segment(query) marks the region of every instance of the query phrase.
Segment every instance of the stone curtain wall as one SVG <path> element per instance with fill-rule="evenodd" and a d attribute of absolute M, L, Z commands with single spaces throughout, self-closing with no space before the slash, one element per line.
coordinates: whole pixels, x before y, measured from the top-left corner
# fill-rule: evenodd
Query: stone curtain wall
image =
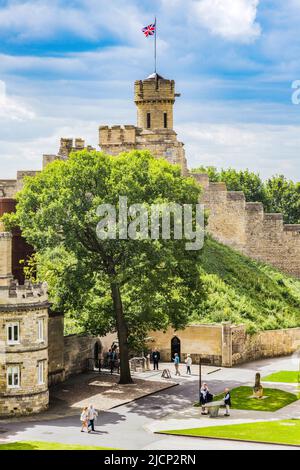
<path fill-rule="evenodd" d="M 96 343 L 101 343 L 97 337 L 87 336 L 82 336 L 72 335 L 64 337 L 64 361 L 65 377 L 66 379 L 72 375 L 79 374 L 88 370 L 89 364 L 89 359 L 94 359 L 94 348 Z"/>
<path fill-rule="evenodd" d="M 229 323 L 224 323 L 220 325 L 196 325 L 188 326 L 185 330 L 177 331 L 170 329 L 165 332 L 152 332 L 148 335 L 153 339 L 148 345 L 150 349 L 157 348 L 161 354 L 161 358 L 163 362 L 171 362 L 171 341 L 175 336 L 180 340 L 181 346 L 181 362 L 183 362 L 187 354 L 191 354 L 194 364 L 199 363 L 200 356 L 204 362 L 216 366 L 231 367 L 235 365 L 260 359 L 291 355 L 300 349 L 300 328 L 280 330 L 263 331 L 254 335 L 250 335 L 246 333 L 246 329 L 244 325 L 236 326 Z"/>
<path fill-rule="evenodd" d="M 49 343 L 49 386 L 62 382 L 72 375 L 79 374 L 88 370 L 88 360 L 94 358 L 94 348 L 96 343 L 98 343 L 101 350 L 101 342 L 98 337 L 70 335 L 71 336 L 64 336 L 64 319 L 63 315 L 50 312 L 49 317 L 49 327 L 48 331 Z"/>
<path fill-rule="evenodd" d="M 222 365 L 222 325 L 192 325 L 183 330 L 175 331 L 170 328 L 165 333 L 158 331 L 149 333 L 149 337 L 153 339 L 148 343 L 148 347 L 151 349 L 157 348 L 160 352 L 162 362 L 171 362 L 171 341 L 175 336 L 179 338 L 181 346 L 181 361 L 183 362 L 187 354 L 191 354 L 194 363 L 199 363 L 199 356 L 206 362 L 213 365 Z"/>
<path fill-rule="evenodd" d="M 210 183 L 207 175 L 193 175 L 198 182 L 203 186 L 204 191 L 202 201 L 209 211 L 208 232 L 218 241 L 235 249 L 252 258 L 272 265 L 282 271 L 300 278 L 300 225 L 284 225 L 282 214 L 265 214 L 262 203 L 246 203 L 244 192 L 228 192 L 225 183 Z"/>
<path fill-rule="evenodd" d="M 256 360 L 266 358 L 278 357 L 292 354 L 299 350 L 300 350 L 300 328 L 280 330 L 263 331 L 254 335 L 247 335 L 243 326 L 238 327 L 232 327 L 232 365 L 234 365 Z"/>
<path fill-rule="evenodd" d="M 49 312 L 48 334 L 49 342 L 49 352 L 48 350 L 49 358 L 49 386 L 62 382 L 65 378 L 64 353 L 64 316 L 61 314 L 56 314 Z"/>

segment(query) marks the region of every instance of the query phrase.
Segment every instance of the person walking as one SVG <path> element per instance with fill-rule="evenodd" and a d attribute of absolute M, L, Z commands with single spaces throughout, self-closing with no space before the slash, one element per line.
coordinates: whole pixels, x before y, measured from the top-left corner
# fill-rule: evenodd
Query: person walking
<path fill-rule="evenodd" d="M 95 432 L 95 422 L 98 416 L 98 413 L 92 404 L 90 404 L 87 411 L 88 417 L 88 432 Z"/>
<path fill-rule="evenodd" d="M 226 387 L 225 392 L 224 403 L 226 408 L 226 412 L 224 416 L 230 416 L 231 398 L 230 390 L 227 388 Z"/>
<path fill-rule="evenodd" d="M 207 415 L 208 413 L 208 409 L 207 411 L 206 405 L 208 402 L 209 394 L 210 394 L 208 386 L 206 383 L 204 383 L 200 390 L 200 395 L 199 399 L 202 410 L 201 414 L 203 415 Z"/>
<path fill-rule="evenodd" d="M 116 350 L 112 350 L 111 352 L 110 367 L 110 371 L 111 375 L 113 374 L 115 366 L 116 356 Z"/>
<path fill-rule="evenodd" d="M 175 353 L 174 358 L 175 371 L 176 371 L 175 375 L 178 376 L 180 376 L 181 375 L 179 369 L 180 359 L 178 353 Z"/>
<path fill-rule="evenodd" d="M 153 370 L 159 370 L 160 353 L 159 352 L 157 349 L 155 349 L 152 354 L 153 366 Z"/>
<path fill-rule="evenodd" d="M 191 375 L 191 369 L 192 363 L 192 359 L 190 354 L 188 354 L 185 361 L 187 369 L 187 374 L 190 375 Z"/>
<path fill-rule="evenodd" d="M 109 370 L 111 366 L 111 361 L 112 351 L 110 348 L 109 350 L 106 354 L 106 366 Z"/>
<path fill-rule="evenodd" d="M 84 431 L 85 428 L 88 432 L 88 407 L 84 407 L 82 410 L 81 417 L 80 415 L 80 420 L 82 424 L 81 428 L 81 432 L 85 432 Z"/>

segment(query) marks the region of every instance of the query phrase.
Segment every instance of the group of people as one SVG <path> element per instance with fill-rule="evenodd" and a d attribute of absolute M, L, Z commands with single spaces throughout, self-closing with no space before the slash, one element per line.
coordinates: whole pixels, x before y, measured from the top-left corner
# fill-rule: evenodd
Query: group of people
<path fill-rule="evenodd" d="M 81 432 L 89 432 L 87 433 L 95 432 L 95 423 L 97 419 L 98 415 L 98 413 L 92 404 L 90 404 L 87 408 L 87 406 L 83 408 L 80 418 L 81 424 L 82 422 L 81 428 Z"/>
<path fill-rule="evenodd" d="M 207 384 L 205 383 L 204 383 L 200 390 L 199 399 L 199 400 L 202 410 L 201 414 L 204 415 L 208 415 L 208 411 L 207 404 L 212 402 L 214 398 L 214 396 L 210 391 Z M 230 416 L 231 398 L 230 390 L 227 387 L 224 392 L 224 398 L 223 398 L 225 409 L 226 410 L 224 416 L 228 417 Z"/>
<path fill-rule="evenodd" d="M 159 370 L 160 354 L 160 353 L 156 348 L 152 353 L 153 370 Z M 180 365 L 180 358 L 178 353 L 175 353 L 174 356 L 173 360 L 175 368 L 175 373 L 176 377 L 181 375 L 179 367 Z M 191 375 L 192 374 L 191 369 L 192 363 L 192 359 L 190 354 L 187 354 L 185 361 L 186 367 L 186 371 L 187 375 Z"/>
<path fill-rule="evenodd" d="M 120 365 L 119 356 L 119 352 L 117 346 L 116 346 L 108 350 L 106 357 L 106 362 L 111 374 L 113 374 L 113 373 L 116 368 L 117 372 L 118 373 L 119 373 Z"/>
<path fill-rule="evenodd" d="M 210 391 L 207 384 L 203 384 L 200 390 L 199 402 L 202 408 L 202 415 L 208 415 L 208 409 L 206 406 L 207 404 L 212 402 L 214 398 L 213 394 Z M 226 388 L 224 393 L 224 404 L 226 411 L 224 416 L 230 416 L 231 398 L 230 392 L 228 388 Z M 160 352 L 156 349 L 152 352 L 153 370 L 159 370 Z M 187 354 L 185 359 L 186 371 L 187 376 L 192 374 L 192 363 L 193 363 L 191 355 Z M 175 368 L 175 376 L 180 376 L 180 357 L 178 353 L 175 353 L 173 359 L 174 364 Z"/>

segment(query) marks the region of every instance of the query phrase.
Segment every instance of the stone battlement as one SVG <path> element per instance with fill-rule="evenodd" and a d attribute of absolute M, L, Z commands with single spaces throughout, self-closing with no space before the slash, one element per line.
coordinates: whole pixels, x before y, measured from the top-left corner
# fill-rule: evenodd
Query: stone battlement
<path fill-rule="evenodd" d="M 170 80 L 164 79 L 161 77 L 156 78 L 149 78 L 145 80 L 139 80 L 135 82 L 134 89 L 134 100 L 137 105 L 147 102 L 149 103 L 156 102 L 169 102 L 174 104 L 176 95 L 175 90 L 175 80 Z"/>
<path fill-rule="evenodd" d="M 45 303 L 48 304 L 47 286 L 46 283 L 32 284 L 28 282 L 25 282 L 25 285 L 18 285 L 17 281 L 11 281 L 9 286 L 0 286 L 0 310 L 8 306 L 15 306 L 18 304 L 26 305 L 37 304 L 45 305 Z"/>
<path fill-rule="evenodd" d="M 99 126 L 99 135 L 101 146 L 105 149 L 106 145 L 136 145 L 137 128 L 132 125 L 126 125 L 124 126 Z"/>
<path fill-rule="evenodd" d="M 244 192 L 227 191 L 226 184 L 208 182 L 208 175 L 192 175 L 202 185 L 203 189 L 202 201 L 209 212 L 207 231 L 218 241 L 235 249 L 252 258 L 272 265 L 289 274 L 300 277 L 300 225 L 284 224 L 283 215 L 279 213 L 265 213 L 262 202 L 246 202 Z"/>

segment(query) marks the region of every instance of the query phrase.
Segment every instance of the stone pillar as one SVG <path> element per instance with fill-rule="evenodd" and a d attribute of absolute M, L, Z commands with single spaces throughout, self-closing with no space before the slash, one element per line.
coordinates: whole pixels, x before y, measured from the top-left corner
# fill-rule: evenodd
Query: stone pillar
<path fill-rule="evenodd" d="M 8 232 L 0 232 L 0 286 L 9 286 L 12 279 L 13 279 L 12 272 L 12 234 Z M 1 226 L 0 229 L 1 231 Z"/>
<path fill-rule="evenodd" d="M 232 367 L 232 339 L 231 322 L 225 322 L 223 323 L 222 324 L 222 366 L 225 367 Z"/>

